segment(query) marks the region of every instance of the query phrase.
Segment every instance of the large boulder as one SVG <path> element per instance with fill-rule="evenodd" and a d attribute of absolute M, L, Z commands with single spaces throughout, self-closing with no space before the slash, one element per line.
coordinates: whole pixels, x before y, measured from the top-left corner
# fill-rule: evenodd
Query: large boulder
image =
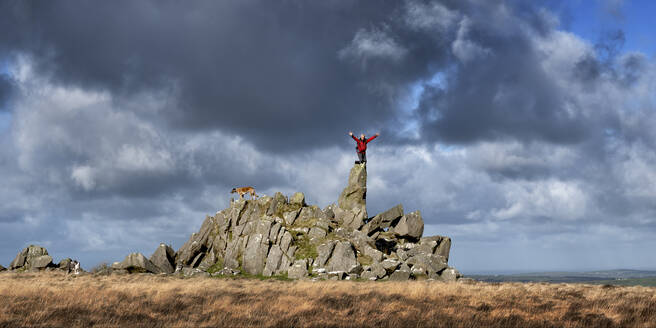
<path fill-rule="evenodd" d="M 451 244 L 451 239 L 448 237 L 442 237 L 441 241 L 440 242 L 437 246 L 435 252 L 436 255 L 439 255 L 444 257 L 448 262 Z"/>
<path fill-rule="evenodd" d="M 295 192 L 289 200 L 289 204 L 294 206 L 298 206 L 301 207 L 306 205 L 305 201 L 305 197 L 303 193 L 299 192 Z"/>
<path fill-rule="evenodd" d="M 161 243 L 159 246 L 151 256 L 149 260 L 153 264 L 159 268 L 161 272 L 166 273 L 173 273 L 175 270 L 174 264 L 175 260 L 175 253 L 173 249 L 168 245 Z"/>
<path fill-rule="evenodd" d="M 352 272 L 358 265 L 355 254 L 353 246 L 350 242 L 346 241 L 337 242 L 335 246 L 331 256 L 326 266 L 326 270 L 329 272 L 336 271 L 341 271 L 351 273 L 358 273 L 356 272 Z"/>
<path fill-rule="evenodd" d="M 338 205 L 341 209 L 358 213 L 359 218 L 367 218 L 366 207 L 366 185 L 367 177 L 366 166 L 357 164 L 352 167 L 349 175 L 348 184 L 343 190 L 338 200 Z"/>
<path fill-rule="evenodd" d="M 412 267 L 412 272 L 416 274 L 425 274 L 436 273 L 442 270 L 447 267 L 446 260 L 442 257 L 437 255 L 431 254 L 418 254 L 414 256 L 409 258 L 404 262 Z"/>
<path fill-rule="evenodd" d="M 370 235 L 377 231 L 386 229 L 393 225 L 395 221 L 396 221 L 403 216 L 403 206 L 400 204 L 386 211 L 375 216 L 366 224 L 362 230 Z"/>
<path fill-rule="evenodd" d="M 424 223 L 419 210 L 402 216 L 398 223 L 394 228 L 394 234 L 399 237 L 409 239 L 416 240 L 420 239 L 423 233 L 424 227 Z"/>
<path fill-rule="evenodd" d="M 40 270 L 49 267 L 53 266 L 53 260 L 51 256 L 47 255 L 42 255 L 44 256 L 40 256 L 32 258 L 29 264 L 30 269 L 36 269 Z"/>
<path fill-rule="evenodd" d="M 305 259 L 301 259 L 303 260 L 298 260 L 293 264 L 291 268 L 288 269 L 288 278 L 295 279 L 300 279 L 308 276 L 307 264 L 307 260 Z"/>
<path fill-rule="evenodd" d="M 52 259 L 45 248 L 35 245 L 29 245 L 28 247 L 19 252 L 15 258 L 10 265 L 9 269 L 13 270 L 22 269 L 28 270 L 31 269 L 43 269 L 49 266 L 53 266 Z"/>
<path fill-rule="evenodd" d="M 161 269 L 156 266 L 141 253 L 130 253 L 122 262 L 113 264 L 111 268 L 121 270 L 126 270 L 130 273 L 162 273 Z"/>
<path fill-rule="evenodd" d="M 440 280 L 446 282 L 456 282 L 458 278 L 460 278 L 461 275 L 459 271 L 454 268 L 450 267 L 445 268 L 440 274 Z"/>

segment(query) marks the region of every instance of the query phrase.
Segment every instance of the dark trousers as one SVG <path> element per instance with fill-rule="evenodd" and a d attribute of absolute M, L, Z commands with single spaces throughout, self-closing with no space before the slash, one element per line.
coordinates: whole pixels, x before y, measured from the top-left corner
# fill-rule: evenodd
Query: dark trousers
<path fill-rule="evenodd" d="M 358 158 L 360 162 L 361 163 L 365 163 L 367 162 L 366 157 L 366 152 L 358 152 L 357 155 L 358 153 Z"/>

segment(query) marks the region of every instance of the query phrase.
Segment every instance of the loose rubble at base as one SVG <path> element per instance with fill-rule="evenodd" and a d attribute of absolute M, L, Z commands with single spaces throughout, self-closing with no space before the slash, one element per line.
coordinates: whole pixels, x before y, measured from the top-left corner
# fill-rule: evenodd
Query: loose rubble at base
<path fill-rule="evenodd" d="M 336 203 L 323 208 L 306 204 L 304 195 L 300 192 L 288 197 L 278 192 L 273 197 L 265 196 L 255 200 L 233 200 L 228 208 L 206 217 L 199 230 L 176 252 L 168 245 L 160 244 L 149 259 L 139 253 L 129 254 L 123 261 L 114 263 L 98 274 L 154 273 L 204 277 L 244 275 L 269 277 L 280 276 L 295 279 L 368 280 L 384 280 L 401 281 L 413 279 L 428 279 L 453 282 L 461 278 L 461 273 L 448 265 L 451 238 L 442 236 L 423 237 L 424 224 L 420 211 L 405 213 L 402 205 L 397 205 L 386 211 L 370 217 L 366 208 L 366 186 L 367 174 L 365 166 L 357 164 L 351 169 L 348 182 Z M 32 270 L 65 266 L 67 264 L 54 265 L 46 250 L 37 246 L 30 246 L 21 252 L 10 266 L 10 270 L 21 268 Z"/>

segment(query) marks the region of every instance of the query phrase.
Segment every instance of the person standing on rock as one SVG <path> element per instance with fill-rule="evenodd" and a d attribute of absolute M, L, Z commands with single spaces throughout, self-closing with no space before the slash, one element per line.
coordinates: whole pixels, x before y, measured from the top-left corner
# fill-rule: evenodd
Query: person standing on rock
<path fill-rule="evenodd" d="M 381 134 L 377 133 L 373 136 L 368 139 L 366 139 L 364 134 L 361 134 L 359 139 L 354 136 L 352 132 L 349 132 L 349 135 L 355 140 L 357 144 L 356 148 L 358 156 L 359 161 L 354 162 L 357 164 L 366 164 L 367 160 L 366 159 L 366 154 L 367 144 L 373 140 Z"/>

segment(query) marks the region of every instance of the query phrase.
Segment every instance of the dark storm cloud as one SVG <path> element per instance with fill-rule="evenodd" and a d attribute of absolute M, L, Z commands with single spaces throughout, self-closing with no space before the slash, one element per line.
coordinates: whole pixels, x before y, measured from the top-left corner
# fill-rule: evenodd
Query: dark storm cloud
<path fill-rule="evenodd" d="M 0 111 L 9 111 L 9 102 L 13 93 L 15 92 L 15 83 L 9 75 L 5 74 L 0 74 Z"/>
<path fill-rule="evenodd" d="M 296 150 L 330 143 L 347 131 L 382 126 L 395 115 L 396 105 L 393 92 L 401 92 L 410 83 L 429 74 L 428 66 L 444 57 L 439 43 L 428 42 L 417 35 L 396 29 L 394 17 L 401 13 L 403 1 L 328 1 L 324 2 L 270 1 L 203 1 L 194 3 L 193 7 L 181 2 L 113 1 L 96 3 L 4 2 L 3 19 L 5 27 L 1 42 L 11 51 L 31 54 L 39 71 L 50 74 L 57 83 L 109 91 L 117 95 L 128 95 L 145 90 L 168 90 L 179 93 L 174 109 L 166 114 L 169 125 L 187 129 L 225 129 L 244 135 L 265 148 Z M 340 56 L 340 51 L 349 46 L 359 31 L 366 37 L 368 32 L 382 30 L 384 40 L 402 38 L 412 52 L 396 61 L 374 52 Z"/>
<path fill-rule="evenodd" d="M 546 35 L 553 30 L 553 24 L 541 14 L 540 8 L 516 2 L 492 1 L 476 5 L 465 2 L 399 1 L 285 2 L 255 1 L 198 2 L 192 7 L 178 2 L 145 2 L 116 1 L 99 3 L 8 2 L 4 21 L 23 37 L 5 33 L 3 42 L 13 51 L 32 54 L 40 71 L 49 73 L 58 83 L 110 91 L 117 96 L 125 96 L 145 90 L 165 90 L 177 94 L 164 119 L 170 126 L 190 130 L 219 128 L 246 136 L 260 148 L 270 150 L 297 150 L 332 144 L 347 130 L 395 130 L 394 122 L 405 119 L 399 114 L 400 102 L 414 83 L 430 80 L 438 71 L 444 73 L 449 87 L 440 95 L 427 91 L 418 112 L 426 139 L 462 143 L 504 137 L 545 140 L 557 143 L 575 143 L 585 138 L 588 127 L 579 116 L 565 114 L 567 108 L 578 104 L 563 96 L 539 65 L 540 59 L 530 34 Z M 504 18 L 493 18 L 502 8 L 510 10 L 509 18 L 515 23 L 498 26 Z M 473 56 L 477 46 L 483 55 L 461 64 L 455 57 Z M 422 13 L 436 22 L 428 22 Z"/>

